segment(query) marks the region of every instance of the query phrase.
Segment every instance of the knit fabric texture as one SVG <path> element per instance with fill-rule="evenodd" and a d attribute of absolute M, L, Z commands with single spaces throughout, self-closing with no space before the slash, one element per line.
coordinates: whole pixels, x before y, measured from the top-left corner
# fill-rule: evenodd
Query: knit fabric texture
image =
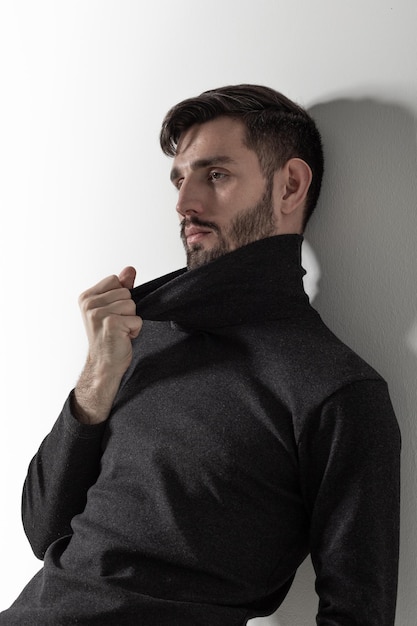
<path fill-rule="evenodd" d="M 300 256 L 302 237 L 284 234 L 250 244 L 190 272 L 183 269 L 131 290 L 139 313 L 145 320 L 140 336 L 134 341 L 134 359 L 123 380 L 107 423 L 88 427 L 77 422 L 71 413 L 71 394 L 54 426 L 30 465 L 23 495 L 23 521 L 32 549 L 45 564 L 9 609 L 0 614 L 0 625 L 39 626 L 80 624 L 127 626 L 243 626 L 252 617 L 270 614 L 283 602 L 298 567 L 310 552 L 315 570 L 319 626 L 394 626 L 398 557 L 400 436 L 384 379 L 327 328 L 304 294 Z"/>

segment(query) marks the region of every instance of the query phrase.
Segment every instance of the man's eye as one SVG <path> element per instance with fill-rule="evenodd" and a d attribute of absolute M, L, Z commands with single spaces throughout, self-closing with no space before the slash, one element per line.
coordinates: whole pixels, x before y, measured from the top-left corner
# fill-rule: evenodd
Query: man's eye
<path fill-rule="evenodd" d="M 215 181 L 222 179 L 225 175 L 225 174 L 216 171 L 212 171 L 209 175 L 210 180 Z"/>

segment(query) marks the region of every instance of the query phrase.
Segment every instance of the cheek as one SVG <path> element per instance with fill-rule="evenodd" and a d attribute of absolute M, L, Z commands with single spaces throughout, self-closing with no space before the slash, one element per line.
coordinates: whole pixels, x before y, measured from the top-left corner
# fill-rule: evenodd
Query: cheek
<path fill-rule="evenodd" d="M 241 190 L 237 193 L 231 194 L 223 198 L 220 219 L 224 218 L 228 221 L 232 220 L 240 214 L 254 207 L 259 203 L 263 196 L 263 189 L 259 190 L 249 189 Z"/>

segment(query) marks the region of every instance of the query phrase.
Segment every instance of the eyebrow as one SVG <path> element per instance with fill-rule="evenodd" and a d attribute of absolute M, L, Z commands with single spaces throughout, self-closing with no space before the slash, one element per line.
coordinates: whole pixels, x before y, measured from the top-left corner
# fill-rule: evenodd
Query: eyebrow
<path fill-rule="evenodd" d="M 234 163 L 234 161 L 231 157 L 219 155 L 215 156 L 196 160 L 191 163 L 191 169 L 194 171 L 201 169 L 218 165 L 222 165 L 227 164 Z M 181 174 L 181 170 L 177 167 L 173 167 L 170 174 L 170 180 L 173 181 L 179 178 Z"/>

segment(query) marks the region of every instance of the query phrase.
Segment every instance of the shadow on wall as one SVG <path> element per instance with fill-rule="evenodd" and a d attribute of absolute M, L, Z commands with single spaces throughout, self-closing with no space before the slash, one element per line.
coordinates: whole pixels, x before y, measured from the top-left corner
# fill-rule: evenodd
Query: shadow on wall
<path fill-rule="evenodd" d="M 306 231 L 307 251 L 312 250 L 319 268 L 318 292 L 313 304 L 333 331 L 380 372 L 387 381 L 402 433 L 402 506 L 400 576 L 396 625 L 415 626 L 417 566 L 417 548 L 414 537 L 417 514 L 417 469 L 416 465 L 417 431 L 416 409 L 417 403 L 417 166 L 416 123 L 414 115 L 398 105 L 367 100 L 358 101 L 340 100 L 316 105 L 310 109 L 322 133 L 326 159 L 326 171 L 320 203 Z M 282 606 L 274 616 L 252 621 L 253 626 L 312 626 L 317 609 L 312 568 L 307 560 L 298 573 L 294 585 Z M 309 273 L 309 263 L 307 258 L 306 268 Z"/>

